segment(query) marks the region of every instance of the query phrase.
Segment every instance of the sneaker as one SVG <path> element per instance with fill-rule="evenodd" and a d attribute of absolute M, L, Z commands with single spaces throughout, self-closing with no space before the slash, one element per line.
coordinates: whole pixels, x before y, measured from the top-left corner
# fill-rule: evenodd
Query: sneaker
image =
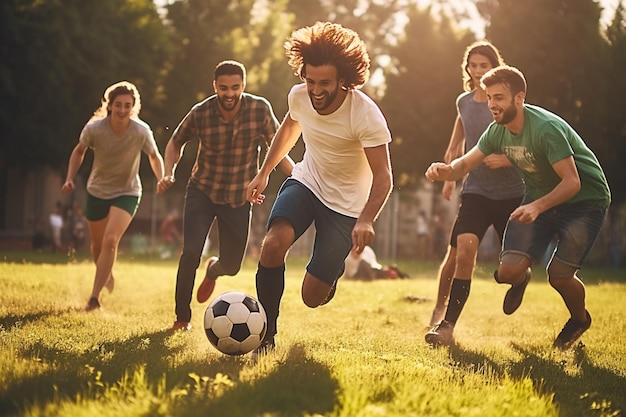
<path fill-rule="evenodd" d="M 336 290 L 337 282 L 337 280 L 335 280 L 332 285 L 327 296 L 324 300 L 320 305 L 320 306 L 324 305 L 328 303 L 334 298 Z"/>
<path fill-rule="evenodd" d="M 531 278 L 531 273 L 530 269 L 528 269 L 522 282 L 516 285 L 512 285 L 507 292 L 504 299 L 503 306 L 503 310 L 505 314 L 509 315 L 513 313 L 518 309 L 521 304 L 525 290 Z M 496 281 L 498 280 L 496 276 Z"/>
<path fill-rule="evenodd" d="M 171 328 L 172 331 L 190 331 L 192 327 L 190 323 L 189 322 L 179 321 L 175 321 Z"/>
<path fill-rule="evenodd" d="M 88 302 L 87 306 L 86 307 L 86 311 L 91 311 L 96 310 L 101 308 L 100 304 L 97 298 L 93 297 L 91 297 Z"/>
<path fill-rule="evenodd" d="M 105 288 L 107 289 L 109 293 L 112 293 L 114 289 L 115 285 L 115 280 L 112 274 L 111 274 L 109 278 L 105 284 Z"/>
<path fill-rule="evenodd" d="M 436 347 L 441 346 L 449 346 L 454 344 L 453 329 L 454 331 L 454 324 L 443 319 L 439 324 L 435 325 L 425 336 L 425 341 L 432 346 Z"/>
<path fill-rule="evenodd" d="M 433 310 L 431 318 L 429 325 L 430 328 L 432 328 L 442 321 L 445 318 L 446 308 L 445 306 L 440 308 L 436 307 Z"/>
<path fill-rule="evenodd" d="M 270 338 L 272 339 L 263 340 L 259 346 L 252 351 L 251 358 L 255 363 L 259 358 L 268 354 L 275 350 L 275 343 L 274 338 Z"/>
<path fill-rule="evenodd" d="M 208 276 L 208 270 L 214 263 L 218 261 L 218 257 L 209 257 L 207 264 L 206 273 L 203 281 L 198 289 L 197 294 L 197 298 L 198 302 L 203 303 L 207 301 L 210 297 L 214 290 L 216 283 L 216 279 L 213 279 Z"/>
<path fill-rule="evenodd" d="M 566 323 L 554 342 L 553 347 L 561 350 L 565 350 L 571 347 L 575 341 L 579 339 L 584 332 L 590 327 L 592 320 L 588 311 L 586 311 L 587 320 L 584 322 L 577 321 L 570 318 Z"/>

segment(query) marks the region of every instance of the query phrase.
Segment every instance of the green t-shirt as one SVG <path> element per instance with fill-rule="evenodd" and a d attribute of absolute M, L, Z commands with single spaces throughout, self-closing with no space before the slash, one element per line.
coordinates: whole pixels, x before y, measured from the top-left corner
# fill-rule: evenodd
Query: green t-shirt
<path fill-rule="evenodd" d="M 596 157 L 572 127 L 560 117 L 538 106 L 524 104 L 524 127 L 518 135 L 514 135 L 503 125 L 492 123 L 482 135 L 477 145 L 479 150 L 487 155 L 496 152 L 503 152 L 520 174 L 525 183 L 527 196 L 535 200 L 551 192 L 561 180 L 551 165 L 572 155 L 582 184 L 580 191 L 566 203 L 585 202 L 607 207 L 611 200 L 610 192 L 605 175 Z"/>

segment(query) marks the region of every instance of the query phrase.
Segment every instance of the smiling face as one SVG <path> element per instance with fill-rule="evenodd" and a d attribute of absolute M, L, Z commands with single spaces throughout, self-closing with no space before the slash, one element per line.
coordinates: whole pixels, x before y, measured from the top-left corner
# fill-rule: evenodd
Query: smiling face
<path fill-rule="evenodd" d="M 237 111 L 245 86 L 243 79 L 240 75 L 220 75 L 213 83 L 214 90 L 217 95 L 219 105 L 221 109 L 227 112 Z"/>
<path fill-rule="evenodd" d="M 123 122 L 129 120 L 132 112 L 135 101 L 131 94 L 119 94 L 113 98 L 112 102 L 109 102 L 107 109 L 110 114 L 110 116 L 114 121 Z"/>
<path fill-rule="evenodd" d="M 336 66 L 330 65 L 312 66 L 308 64 L 305 67 L 305 81 L 307 85 L 307 89 L 313 108 L 320 114 L 330 114 L 338 109 L 346 95 L 346 91 L 343 87 L 343 80 L 338 78 Z"/>
<path fill-rule="evenodd" d="M 503 83 L 496 83 L 486 88 L 489 108 L 492 113 L 495 122 L 499 124 L 506 125 L 511 123 L 517 118 L 520 109 L 523 104 L 523 93 L 519 93 L 513 96 L 509 87 Z"/>

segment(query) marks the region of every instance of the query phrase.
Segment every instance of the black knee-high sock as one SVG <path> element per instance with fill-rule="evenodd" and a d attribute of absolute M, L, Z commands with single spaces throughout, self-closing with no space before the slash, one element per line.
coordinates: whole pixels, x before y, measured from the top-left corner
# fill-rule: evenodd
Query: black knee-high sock
<path fill-rule="evenodd" d="M 470 292 L 471 280 L 463 280 L 454 278 L 452 284 L 450 292 L 450 296 L 446 313 L 445 320 L 452 323 L 456 323 L 467 300 Z"/>
<path fill-rule="evenodd" d="M 285 264 L 274 268 L 269 268 L 262 266 L 259 262 L 256 277 L 257 296 L 267 315 L 268 325 L 265 340 L 269 340 L 275 336 L 277 332 L 277 320 L 279 313 L 279 308 L 285 285 Z"/>

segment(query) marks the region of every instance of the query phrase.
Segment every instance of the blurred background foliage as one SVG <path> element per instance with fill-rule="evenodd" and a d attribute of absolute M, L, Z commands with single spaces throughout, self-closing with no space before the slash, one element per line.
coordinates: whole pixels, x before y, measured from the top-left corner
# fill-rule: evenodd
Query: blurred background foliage
<path fill-rule="evenodd" d="M 0 6 L 0 91 L 2 103 L 0 110 L 0 179 L 9 168 L 29 169 L 44 166 L 63 171 L 82 127 L 99 104 L 104 88 L 123 79 L 136 83 L 142 96 L 142 118 L 151 125 L 162 151 L 172 131 L 194 103 L 211 94 L 212 68 L 223 59 L 237 59 L 248 67 L 247 91 L 269 98 L 279 119 L 283 118 L 287 110 L 286 97 L 290 87 L 300 81 L 290 72 L 281 45 L 293 30 L 320 20 L 334 21 L 357 31 L 366 42 L 372 59 L 372 78 L 363 90 L 378 102 L 388 120 L 394 139 L 391 147 L 396 189 L 415 189 L 430 161 L 441 160 L 450 135 L 455 114 L 454 100 L 462 90 L 460 65 L 465 47 L 478 37 L 491 40 L 501 51 L 506 61 L 524 71 L 529 85 L 527 101 L 554 111 L 572 124 L 596 153 L 607 174 L 616 203 L 626 200 L 626 167 L 620 159 L 626 152 L 626 112 L 622 103 L 626 94 L 626 33 L 624 10 L 621 2 L 608 23 L 601 23 L 601 4 L 592 0 L 565 1 L 561 0 L 464 0 L 479 14 L 484 32 L 468 26 L 468 8 L 450 8 L 454 1 L 383 0 L 373 1 L 351 0 L 178 0 L 155 4 L 152 0 L 4 0 Z M 188 150 L 180 169 L 190 169 L 195 153 Z M 302 152 L 301 143 L 291 154 L 297 160 Z M 84 165 L 81 174 L 89 172 Z"/>

